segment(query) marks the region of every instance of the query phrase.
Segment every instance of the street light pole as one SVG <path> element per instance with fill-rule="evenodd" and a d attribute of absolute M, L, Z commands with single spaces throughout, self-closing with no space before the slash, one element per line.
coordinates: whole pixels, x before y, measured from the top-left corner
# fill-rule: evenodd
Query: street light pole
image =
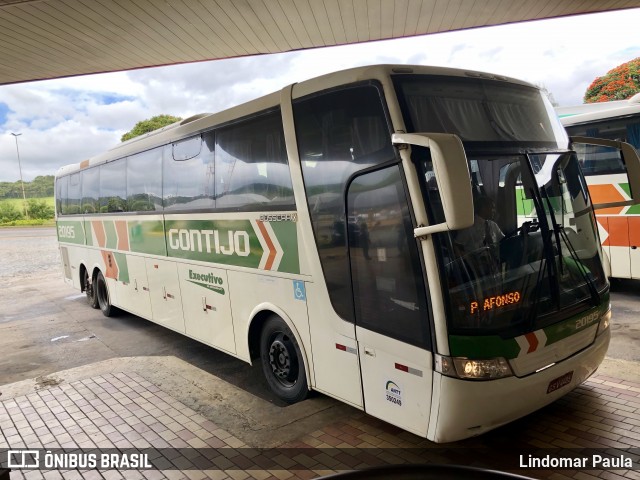
<path fill-rule="evenodd" d="M 10 133 L 15 137 L 17 155 L 19 166 L 20 179 L 22 190 L 23 201 L 23 205 L 25 213 L 25 218 L 29 219 L 27 208 L 26 198 L 23 179 L 22 174 L 20 157 L 18 145 L 18 137 L 22 133 Z"/>

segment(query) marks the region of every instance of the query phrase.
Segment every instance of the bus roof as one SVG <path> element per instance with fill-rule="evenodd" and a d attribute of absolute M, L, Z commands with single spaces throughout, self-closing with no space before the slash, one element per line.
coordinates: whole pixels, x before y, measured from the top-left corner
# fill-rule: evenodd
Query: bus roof
<path fill-rule="evenodd" d="M 575 106 L 561 107 L 557 107 L 556 111 L 561 121 L 564 126 L 578 125 L 606 119 L 640 114 L 640 92 L 629 99 L 616 101 L 584 104 Z"/>
<path fill-rule="evenodd" d="M 281 92 L 277 91 L 219 112 L 198 114 L 162 128 L 119 144 L 107 151 L 82 162 L 63 166 L 56 173 L 56 177 L 71 174 L 85 168 L 128 156 L 177 141 L 221 125 L 227 124 L 243 117 L 279 106 Z M 293 95 L 296 98 L 329 88 L 371 79 L 380 79 L 390 75 L 417 74 L 439 76 L 452 76 L 492 80 L 519 84 L 537 88 L 536 86 L 514 78 L 483 72 L 443 67 L 408 65 L 381 64 L 354 68 L 330 73 L 296 83 Z"/>

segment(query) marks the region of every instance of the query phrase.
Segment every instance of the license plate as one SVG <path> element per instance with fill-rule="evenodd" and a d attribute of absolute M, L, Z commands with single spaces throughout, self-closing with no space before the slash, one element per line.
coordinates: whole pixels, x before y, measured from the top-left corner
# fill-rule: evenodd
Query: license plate
<path fill-rule="evenodd" d="M 571 383 L 572 378 L 573 374 L 573 371 L 571 371 L 555 379 L 550 382 L 547 390 L 547 394 L 557 390 Z"/>

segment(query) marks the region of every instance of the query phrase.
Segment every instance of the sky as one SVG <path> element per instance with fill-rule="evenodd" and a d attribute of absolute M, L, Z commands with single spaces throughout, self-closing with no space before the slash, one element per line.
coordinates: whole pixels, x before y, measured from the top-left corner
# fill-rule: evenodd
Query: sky
<path fill-rule="evenodd" d="M 586 89 L 593 80 L 620 64 L 640 56 L 640 8 L 622 11 L 585 15 L 392 40 L 277 54 L 214 61 L 0 86 L 0 181 L 19 181 L 19 171 L 14 133 L 20 133 L 18 140 L 23 179 L 30 182 L 37 175 L 53 175 L 60 166 L 85 160 L 101 153 L 120 142 L 120 137 L 139 121 L 160 114 L 169 114 L 185 118 L 197 113 L 218 111 L 278 90 L 287 85 L 326 73 L 356 66 L 380 63 L 396 63 L 441 66 L 479 70 L 518 78 L 546 88 L 560 106 L 580 104 Z"/>

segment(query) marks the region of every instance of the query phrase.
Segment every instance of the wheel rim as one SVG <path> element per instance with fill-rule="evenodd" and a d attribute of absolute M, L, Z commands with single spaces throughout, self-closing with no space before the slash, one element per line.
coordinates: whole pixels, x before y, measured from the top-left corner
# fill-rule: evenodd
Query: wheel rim
<path fill-rule="evenodd" d="M 272 339 L 270 343 L 269 354 L 269 362 L 273 376 L 280 384 L 286 387 L 291 387 L 295 385 L 298 375 L 298 360 L 294 345 L 289 337 L 282 333 L 277 333 Z"/>
<path fill-rule="evenodd" d="M 99 276 L 97 283 L 97 294 L 100 307 L 104 309 L 104 308 L 108 307 L 108 295 L 104 281 Z"/>

